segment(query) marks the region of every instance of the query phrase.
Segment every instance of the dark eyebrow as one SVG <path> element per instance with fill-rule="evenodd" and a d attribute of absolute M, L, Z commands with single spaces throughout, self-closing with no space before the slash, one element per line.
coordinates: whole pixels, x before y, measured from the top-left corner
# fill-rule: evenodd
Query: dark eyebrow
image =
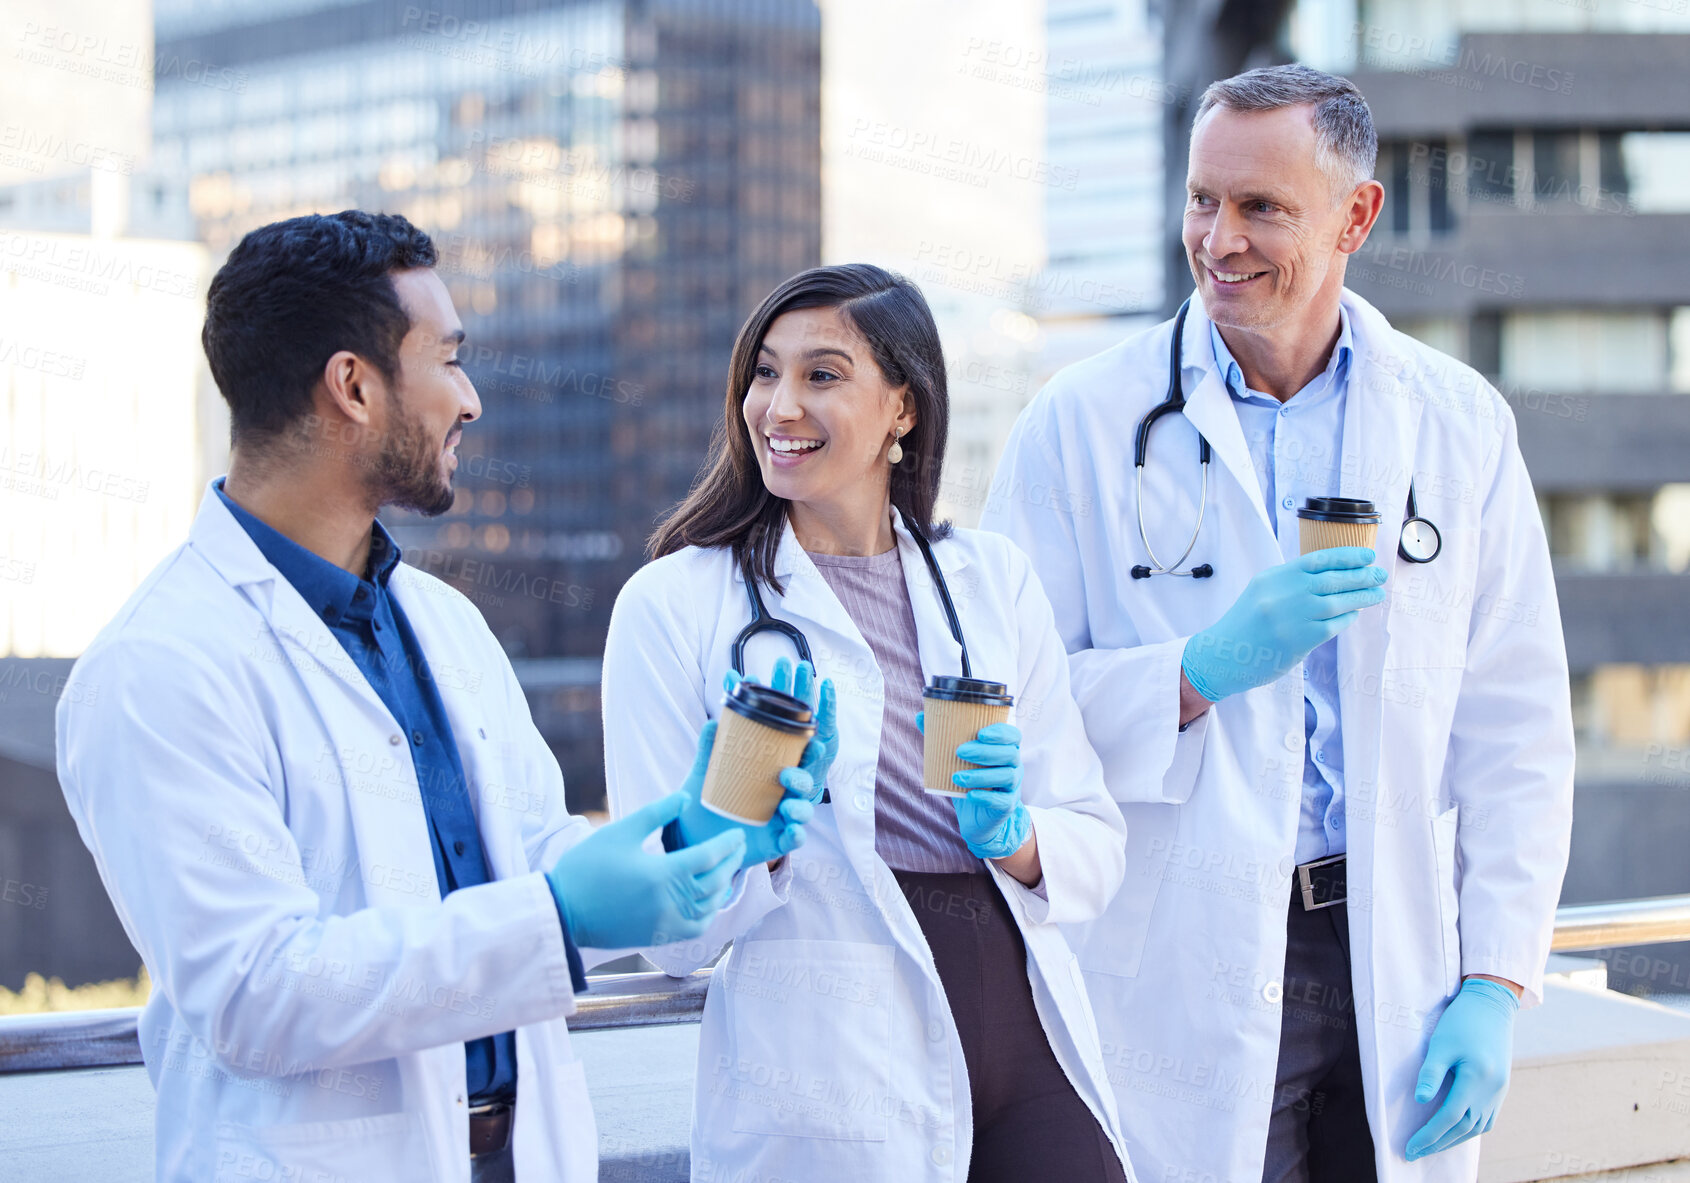
<path fill-rule="evenodd" d="M 1235 198 L 1240 204 L 1247 204 L 1258 201 L 1276 205 L 1288 205 L 1286 198 L 1280 195 L 1269 192 L 1244 193 Z M 1215 190 L 1207 186 L 1188 180 L 1186 187 L 1188 193 L 1201 193 L 1212 196 L 1216 195 Z"/>
<path fill-rule="evenodd" d="M 441 344 L 445 345 L 449 344 L 455 347 L 462 344 L 466 337 L 465 329 L 460 328 L 452 332 L 445 335 L 441 338 Z"/>
<path fill-rule="evenodd" d="M 848 363 L 853 363 L 855 359 L 847 352 L 838 348 L 828 347 L 817 347 L 803 352 L 800 356 L 806 359 L 814 359 L 822 356 L 831 355 L 839 357 Z M 765 343 L 759 346 L 759 351 L 768 353 L 778 359 L 779 355 Z"/>

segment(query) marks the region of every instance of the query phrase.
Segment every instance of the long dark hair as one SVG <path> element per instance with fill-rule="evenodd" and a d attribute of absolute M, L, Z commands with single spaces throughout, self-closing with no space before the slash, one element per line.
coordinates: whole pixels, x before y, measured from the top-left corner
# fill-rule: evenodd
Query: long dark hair
<path fill-rule="evenodd" d="M 790 311 L 834 307 L 866 341 L 887 383 L 908 388 L 917 415 L 915 427 L 900 440 L 904 458 L 890 470 L 890 501 L 931 540 L 950 535 L 949 523 L 933 523 L 948 428 L 947 380 L 940 338 L 929 307 L 914 283 L 868 263 L 813 268 L 790 278 L 769 294 L 740 330 L 732 355 L 722 420 L 710 445 L 713 457 L 686 498 L 659 525 L 647 543 L 650 554 L 657 558 L 689 546 L 732 548 L 736 562 L 749 576 L 780 592 L 773 563 L 784 528 L 789 502 L 770 493 L 765 485 L 742 412 L 766 334 L 775 319 Z"/>

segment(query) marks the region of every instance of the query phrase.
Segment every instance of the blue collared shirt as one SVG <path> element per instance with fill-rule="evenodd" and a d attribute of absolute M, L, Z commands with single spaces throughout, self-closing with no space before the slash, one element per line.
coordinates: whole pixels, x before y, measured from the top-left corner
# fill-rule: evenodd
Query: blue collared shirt
<path fill-rule="evenodd" d="M 365 577 L 359 578 L 287 538 L 228 498 L 221 478 L 213 485 L 222 501 L 272 565 L 287 579 L 331 630 L 407 736 L 422 803 L 433 839 L 432 854 L 441 895 L 491 881 L 470 793 L 451 726 L 423 650 L 399 603 L 387 593 L 388 579 L 401 558 L 398 547 L 379 521 L 374 523 Z M 467 1084 L 471 1106 L 515 1094 L 517 1070 L 514 1033 L 508 1032 L 465 1043 Z M 576 990 L 587 988 L 579 956 L 564 921 L 564 939 Z"/>
<path fill-rule="evenodd" d="M 1249 389 L 1239 366 L 1217 329 L 1210 326 L 1214 353 L 1242 427 L 1260 484 L 1269 522 L 1273 523 L 1283 558 L 1290 561 L 1300 554 L 1300 533 L 1296 511 L 1308 497 L 1339 494 L 1345 405 L 1355 346 L 1349 314 L 1340 307 L 1340 336 L 1325 369 L 1283 404 L 1271 395 Z M 1337 642 L 1335 638 L 1317 647 L 1305 661 L 1305 739 L 1300 820 L 1294 858 L 1299 863 L 1345 852 L 1344 761 L 1339 708 Z"/>

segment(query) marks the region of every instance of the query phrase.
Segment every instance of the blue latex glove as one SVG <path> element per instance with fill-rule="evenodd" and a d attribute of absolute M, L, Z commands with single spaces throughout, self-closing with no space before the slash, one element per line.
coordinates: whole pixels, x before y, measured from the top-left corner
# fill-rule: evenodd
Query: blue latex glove
<path fill-rule="evenodd" d="M 956 787 L 969 790 L 963 798 L 952 798 L 960 832 L 972 854 L 983 859 L 1003 859 L 1018 852 L 1031 834 L 1031 815 L 1021 800 L 1022 769 L 1020 763 L 1021 732 L 1008 723 L 994 723 L 980 729 L 975 740 L 957 745 L 957 758 L 986 767 L 959 770 L 951 776 Z M 917 713 L 918 730 L 924 731 L 924 713 Z"/>
<path fill-rule="evenodd" d="M 673 853 L 653 854 L 642 849 L 645 838 L 681 813 L 688 796 L 678 791 L 598 830 L 565 852 L 547 874 L 548 883 L 577 946 L 616 948 L 663 944 L 699 936 L 731 894 L 734 875 L 740 867 L 746 840 L 738 829 Z"/>
<path fill-rule="evenodd" d="M 811 801 L 820 801 L 826 788 L 826 778 L 839 749 L 836 691 L 832 679 L 823 679 L 816 685 L 814 667 L 807 661 L 800 662 L 794 675 L 789 661 L 785 657 L 777 659 L 772 671 L 771 688 L 797 697 L 812 708 L 816 724 L 816 733 L 804 751 L 798 767 L 808 774 L 812 785 Z M 724 680 L 724 690 L 730 694 L 742 679 L 738 673 L 730 669 Z"/>
<path fill-rule="evenodd" d="M 1359 546 L 1322 549 L 1256 573 L 1230 609 L 1215 624 L 1191 637 L 1183 652 L 1182 669 L 1193 688 L 1211 702 L 1274 681 L 1300 663 L 1311 651 L 1353 623 L 1360 610 L 1383 602 L 1386 571 L 1372 564 L 1375 552 Z"/>
<path fill-rule="evenodd" d="M 707 761 L 707 756 L 697 764 L 682 787 L 687 799 L 678 819 L 681 841 L 687 848 L 711 841 L 728 832 L 739 832 L 746 837 L 742 865 L 749 866 L 778 859 L 801 845 L 804 840 L 804 825 L 813 816 L 812 780 L 801 768 L 783 768 L 778 776 L 786 794 L 768 823 L 762 826 L 748 825 L 723 816 L 708 809 L 700 802 Z M 719 723 L 711 719 L 705 725 L 700 738 L 701 750 L 708 754 Z"/>
<path fill-rule="evenodd" d="M 1416 1086 L 1415 1099 L 1423 1104 L 1433 1099 L 1449 1075 L 1454 1077 L 1442 1106 L 1406 1143 L 1406 1158 L 1411 1161 L 1449 1148 L 1490 1130 L 1508 1087 L 1511 1065 L 1513 1023 L 1520 1004 L 1511 990 L 1495 981 L 1469 977 L 1438 1021 Z"/>

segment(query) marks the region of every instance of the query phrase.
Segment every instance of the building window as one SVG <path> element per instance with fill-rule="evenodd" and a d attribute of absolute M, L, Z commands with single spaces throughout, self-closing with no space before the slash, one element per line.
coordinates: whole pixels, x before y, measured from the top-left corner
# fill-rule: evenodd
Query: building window
<path fill-rule="evenodd" d="M 1671 663 L 1651 665 L 1618 663 L 1600 665 L 1572 683 L 1575 729 L 1580 743 L 1601 749 L 1632 749 L 1633 759 L 1642 752 L 1641 780 L 1690 789 L 1690 769 L 1685 748 L 1690 744 L 1690 665 Z M 1628 770 L 1635 775 L 1638 770 L 1634 765 Z"/>
<path fill-rule="evenodd" d="M 1515 133 L 1511 130 L 1476 130 L 1469 135 L 1467 142 L 1467 191 L 1469 200 L 1484 200 L 1512 204 L 1515 196 Z"/>
<path fill-rule="evenodd" d="M 1621 572 L 1642 570 L 1683 575 L 1690 566 L 1690 484 L 1667 484 L 1651 492 L 1603 493 L 1550 493 L 1541 499 L 1551 553 L 1559 567 L 1586 572 Z"/>
<path fill-rule="evenodd" d="M 1580 190 L 1580 138 L 1577 132 L 1538 130 L 1532 134 L 1533 200 L 1542 203 L 1575 200 Z"/>
<path fill-rule="evenodd" d="M 1443 140 L 1403 141 L 1381 145 L 1377 172 L 1386 189 L 1386 220 L 1383 224 L 1394 234 L 1427 233 L 1442 234 L 1454 229 L 1449 199 L 1450 154 L 1448 142 Z"/>
<path fill-rule="evenodd" d="M 1660 393 L 1668 389 L 1668 316 L 1663 310 L 1587 310 L 1508 313 L 1502 317 L 1500 339 L 1500 375 L 1509 383 L 1546 390 L 1611 393 Z"/>
<path fill-rule="evenodd" d="M 1627 132 L 1601 134 L 1598 138 L 1601 184 L 1604 191 L 1623 201 L 1633 211 L 1643 213 L 1690 213 L 1690 132 Z"/>

